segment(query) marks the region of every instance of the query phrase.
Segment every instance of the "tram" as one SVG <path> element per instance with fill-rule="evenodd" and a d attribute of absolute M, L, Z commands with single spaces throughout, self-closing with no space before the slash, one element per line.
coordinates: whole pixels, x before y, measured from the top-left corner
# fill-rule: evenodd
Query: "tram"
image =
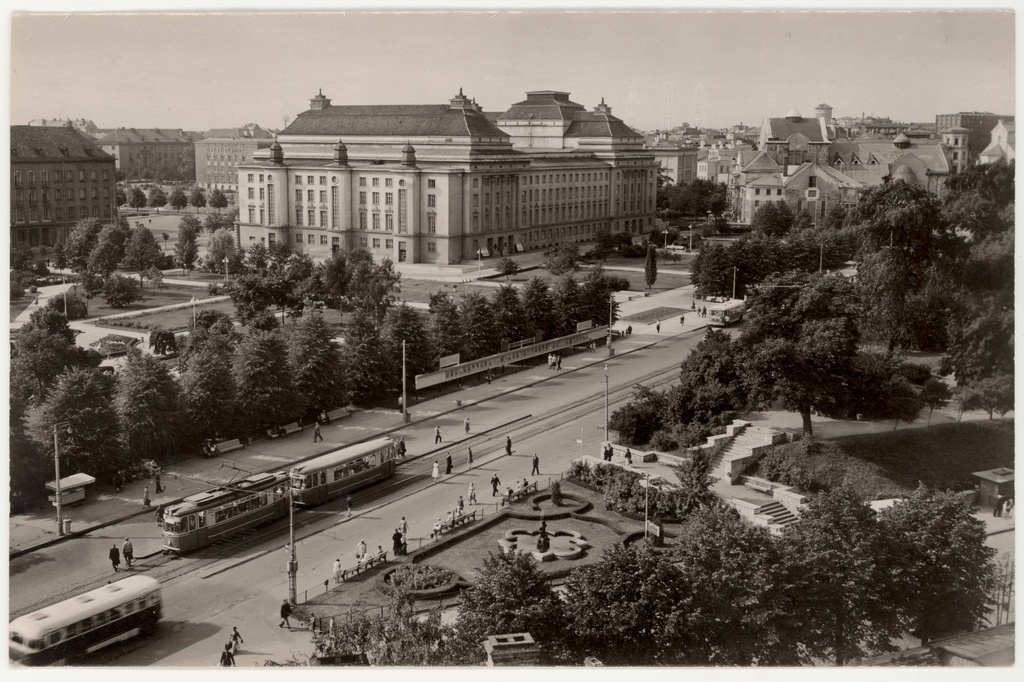
<path fill-rule="evenodd" d="M 381 438 L 336 450 L 292 468 L 290 472 L 292 494 L 297 505 L 317 505 L 330 498 L 390 477 L 395 473 L 397 450 L 396 442 L 390 438 Z"/>
<path fill-rule="evenodd" d="M 234 533 L 263 525 L 284 516 L 288 510 L 288 499 L 287 490 L 288 474 L 284 471 L 254 475 L 239 481 L 185 498 L 182 502 L 165 509 L 163 522 L 164 552 L 183 553 L 203 547 Z"/>
<path fill-rule="evenodd" d="M 120 641 L 124 641 L 140 634 L 149 635 L 156 631 L 162 608 L 160 585 L 157 580 L 147 576 L 138 575 L 126 578 L 19 617 L 9 623 L 9 658 L 16 665 L 43 665 L 74 661 L 83 656 Z"/>

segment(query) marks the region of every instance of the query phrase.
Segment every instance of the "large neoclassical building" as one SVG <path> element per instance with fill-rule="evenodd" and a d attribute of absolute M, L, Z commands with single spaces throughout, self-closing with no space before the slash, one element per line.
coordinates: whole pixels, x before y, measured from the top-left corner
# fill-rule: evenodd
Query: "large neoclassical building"
<path fill-rule="evenodd" d="M 397 262 L 451 264 L 497 254 L 547 248 L 558 243 L 590 240 L 600 231 L 642 233 L 654 227 L 657 167 L 653 152 L 644 149 L 642 136 L 617 118 L 603 101 L 591 111 L 569 99 L 569 93 L 554 91 L 527 92 L 527 98 L 500 114 L 488 113 L 460 91 L 447 105 L 332 105 L 331 100 L 318 93 L 269 148 L 257 151 L 252 162 L 239 165 L 240 246 L 285 241 L 317 259 L 328 258 L 334 250 L 364 248 Z"/>

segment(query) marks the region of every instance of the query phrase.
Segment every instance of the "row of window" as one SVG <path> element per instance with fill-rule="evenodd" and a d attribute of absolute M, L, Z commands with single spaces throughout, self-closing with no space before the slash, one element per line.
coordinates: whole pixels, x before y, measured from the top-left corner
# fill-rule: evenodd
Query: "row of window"
<path fill-rule="evenodd" d="M 40 211 L 30 205 L 27 215 L 23 208 L 15 208 L 15 223 L 49 222 L 52 218 L 49 206 L 44 205 Z M 82 206 L 79 212 L 74 206 L 67 207 L 67 220 L 72 221 L 86 217 L 101 218 L 101 210 L 99 206 L 94 205 L 90 207 Z M 64 221 L 64 208 L 55 206 L 52 220 L 59 221 Z M 110 204 L 103 204 L 102 209 L 102 218 L 111 218 L 111 208 Z"/>
<path fill-rule="evenodd" d="M 100 177 L 104 183 L 110 181 L 110 170 L 97 171 L 93 169 L 87 173 L 85 170 L 78 170 L 78 182 L 86 182 L 86 177 L 91 182 L 96 182 Z M 53 170 L 52 175 L 54 183 L 73 182 L 75 176 L 73 170 Z M 36 186 L 36 171 L 31 170 L 24 172 L 25 184 L 30 187 Z M 43 170 L 38 172 L 41 186 L 47 186 L 51 176 L 49 171 Z M 22 171 L 15 170 L 13 174 L 13 180 L 16 188 L 21 188 L 23 175 Z"/>
<path fill-rule="evenodd" d="M 377 249 L 381 248 L 381 238 L 372 238 L 372 245 L 370 239 L 366 237 L 359 237 L 359 243 L 362 248 L 370 248 Z M 437 244 L 433 241 L 428 241 L 426 244 L 428 253 L 437 253 Z M 394 239 L 384 239 L 384 248 L 390 250 L 394 248 Z"/>
<path fill-rule="evenodd" d="M 68 188 L 62 196 L 61 190 L 55 188 L 54 193 L 54 199 L 59 202 L 62 197 L 69 201 L 74 200 L 75 196 L 74 190 Z M 27 196 L 29 205 L 35 204 L 37 195 L 35 188 L 29 188 Z M 46 189 L 40 189 L 41 203 L 49 203 L 49 191 Z M 94 186 L 88 194 L 88 197 L 94 200 L 99 198 L 99 189 Z M 23 198 L 23 190 L 16 188 L 14 197 L 16 202 L 21 202 Z M 87 188 L 79 188 L 78 197 L 81 200 L 87 200 Z M 102 192 L 104 200 L 110 198 L 110 187 L 103 187 Z"/>
<path fill-rule="evenodd" d="M 29 648 L 37 651 L 54 646 L 64 640 L 73 638 L 110 623 L 157 605 L 160 601 L 160 596 L 158 592 L 154 592 L 123 604 L 119 606 L 70 624 L 64 628 L 47 634 L 43 640 L 31 640 L 23 643 Z M 18 641 L 17 636 L 12 636 L 13 641 Z"/>

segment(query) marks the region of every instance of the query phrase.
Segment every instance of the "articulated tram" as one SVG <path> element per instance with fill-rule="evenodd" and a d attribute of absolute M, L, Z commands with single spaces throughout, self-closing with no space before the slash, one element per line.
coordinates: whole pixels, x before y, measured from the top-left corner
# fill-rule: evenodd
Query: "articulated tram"
<path fill-rule="evenodd" d="M 292 492 L 296 505 L 312 505 L 319 504 L 330 498 L 390 477 L 395 473 L 397 453 L 396 442 L 390 438 L 381 438 L 336 450 L 292 468 L 290 472 Z"/>
<path fill-rule="evenodd" d="M 159 582 L 151 577 L 139 575 L 123 579 L 17 618 L 9 624 L 9 658 L 17 665 L 40 665 L 76 661 L 79 657 L 140 634 L 148 635 L 155 632 L 161 615 L 162 602 Z"/>
<path fill-rule="evenodd" d="M 287 490 L 288 474 L 283 472 L 257 474 L 224 487 L 220 487 L 185 498 L 182 502 L 165 509 L 163 521 L 164 551 L 175 553 L 188 552 L 210 544 L 234 533 L 263 525 L 284 516 L 288 510 Z"/>

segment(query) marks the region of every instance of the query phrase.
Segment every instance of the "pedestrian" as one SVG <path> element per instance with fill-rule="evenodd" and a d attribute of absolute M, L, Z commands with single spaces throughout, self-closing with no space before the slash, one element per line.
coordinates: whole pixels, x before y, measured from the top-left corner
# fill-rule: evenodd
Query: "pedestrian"
<path fill-rule="evenodd" d="M 993 517 L 1001 517 L 1006 498 L 1002 496 L 998 496 L 993 511 Z"/>
<path fill-rule="evenodd" d="M 464 420 L 464 425 L 465 433 L 468 434 L 470 433 L 470 419 L 471 418 L 467 417 Z"/>
<path fill-rule="evenodd" d="M 522 489 L 525 490 L 529 488 L 529 484 L 526 478 L 524 478 L 522 484 Z"/>
<path fill-rule="evenodd" d="M 702 308 L 702 317 L 707 317 L 707 310 L 706 306 Z"/>
<path fill-rule="evenodd" d="M 446 454 L 446 463 L 445 474 L 449 476 L 452 472 L 453 461 L 449 450 Z"/>
<path fill-rule="evenodd" d="M 314 426 L 313 443 L 323 440 L 320 427 L 320 423 L 316 422 Z"/>
<path fill-rule="evenodd" d="M 629 466 L 632 466 L 633 462 L 632 461 L 632 455 L 631 451 L 628 447 L 625 452 L 625 457 L 626 461 Z"/>
<path fill-rule="evenodd" d="M 560 355 L 556 355 L 556 369 L 559 370 L 561 369 L 561 359 Z"/>
<path fill-rule="evenodd" d="M 405 457 L 406 453 L 406 445 L 404 440 L 404 436 L 401 436 L 397 447 L 398 449 L 398 453 L 400 457 Z"/>
<path fill-rule="evenodd" d="M 346 508 L 347 516 L 351 517 L 352 503 L 352 497 L 350 493 L 346 493 Z"/>
<path fill-rule="evenodd" d="M 440 475 L 438 460 L 434 460 L 431 476 L 435 484 L 438 482 Z"/>
<path fill-rule="evenodd" d="M 680 324 L 683 325 L 685 321 L 685 315 L 681 315 L 680 318 Z"/>
<path fill-rule="evenodd" d="M 126 538 L 122 546 L 121 552 L 125 559 L 127 567 L 130 568 L 134 557 L 133 546 L 129 538 Z"/>
<path fill-rule="evenodd" d="M 109 560 L 111 561 L 114 572 L 118 572 L 118 567 L 120 563 L 120 556 L 119 551 L 115 543 L 110 550 L 108 554 Z"/>
<path fill-rule="evenodd" d="M 531 475 L 540 475 L 539 468 L 539 456 L 535 453 L 533 457 Z"/>
<path fill-rule="evenodd" d="M 500 484 L 500 480 L 497 474 L 495 472 L 490 480 L 492 488 L 492 497 L 498 496 L 498 491 Z"/>
<path fill-rule="evenodd" d="M 156 520 L 158 525 L 162 525 L 163 521 L 164 511 L 164 505 L 160 505 L 157 509 L 156 514 Z"/>
<path fill-rule="evenodd" d="M 408 529 L 408 525 L 405 516 L 403 516 L 400 523 L 399 527 L 403 536 L 407 534 Z"/>
<path fill-rule="evenodd" d="M 340 584 L 342 581 L 342 567 L 340 559 L 336 559 L 333 564 L 332 571 L 332 576 L 336 584 Z"/>
<path fill-rule="evenodd" d="M 442 442 L 442 438 L 440 429 L 439 425 L 435 427 L 435 444 L 441 443 Z"/>
<path fill-rule="evenodd" d="M 603 455 L 605 461 L 611 461 L 613 456 L 613 450 L 612 446 L 609 442 L 605 447 Z"/>
<path fill-rule="evenodd" d="M 143 502 L 143 506 L 147 507 L 151 506 L 151 499 L 150 501 L 148 486 L 144 486 Z"/>
<path fill-rule="evenodd" d="M 155 494 L 159 494 L 163 492 L 163 488 L 161 482 L 160 474 L 159 470 L 154 472 L 154 486 Z"/>
<path fill-rule="evenodd" d="M 236 653 L 239 649 L 241 644 L 244 644 L 244 641 L 237 628 L 237 626 L 233 626 L 233 629 L 230 638 L 231 649 L 232 653 Z"/>
<path fill-rule="evenodd" d="M 464 512 L 464 508 L 465 506 L 464 501 L 462 496 L 460 495 L 457 502 L 457 512 L 460 517 Z"/>
<path fill-rule="evenodd" d="M 630 325 L 628 325 L 626 331 L 626 335 L 627 337 L 631 336 L 632 332 L 632 326 Z"/>
<path fill-rule="evenodd" d="M 232 652 L 232 645 L 231 642 L 225 644 L 225 649 L 221 653 L 219 666 L 228 667 L 235 666 L 234 656 Z"/>
<path fill-rule="evenodd" d="M 507 456 L 511 456 L 513 451 L 512 448 L 512 442 L 510 436 L 506 436 L 506 445 L 505 447 Z"/>
<path fill-rule="evenodd" d="M 366 556 L 367 551 L 367 547 L 364 540 L 361 539 L 357 546 L 356 550 L 356 554 L 357 560 L 361 560 L 362 558 Z"/>
<path fill-rule="evenodd" d="M 394 534 L 392 535 L 393 545 L 393 554 L 397 557 L 403 554 L 402 550 L 403 546 L 403 536 L 400 529 L 396 528 Z"/>
<path fill-rule="evenodd" d="M 695 301 L 695 299 L 694 298 L 691 302 L 691 310 L 696 310 Z"/>
<path fill-rule="evenodd" d="M 289 618 L 292 612 L 291 607 L 287 599 L 284 599 L 280 607 L 280 616 L 282 620 L 278 627 L 283 627 L 287 626 L 290 631 L 292 628 L 290 624 Z"/>
<path fill-rule="evenodd" d="M 660 333 L 660 320 L 656 325 L 656 333 Z"/>
<path fill-rule="evenodd" d="M 468 499 L 469 503 L 474 505 L 477 504 L 477 500 L 476 496 L 475 487 L 473 482 L 470 482 L 468 489 Z"/>
<path fill-rule="evenodd" d="M 454 516 L 453 511 L 449 510 L 446 515 L 445 522 L 445 526 L 452 527 Z"/>
<path fill-rule="evenodd" d="M 468 459 L 468 464 L 471 465 L 473 464 L 473 453 L 471 447 L 467 447 Z"/>
<path fill-rule="evenodd" d="M 1004 506 L 1004 517 L 1011 520 L 1013 519 L 1013 512 L 1015 504 L 1013 499 L 1011 496 L 1006 502 Z"/>
<path fill-rule="evenodd" d="M 114 485 L 116 493 L 122 491 L 122 475 L 119 469 L 115 474 L 113 480 Z"/>

